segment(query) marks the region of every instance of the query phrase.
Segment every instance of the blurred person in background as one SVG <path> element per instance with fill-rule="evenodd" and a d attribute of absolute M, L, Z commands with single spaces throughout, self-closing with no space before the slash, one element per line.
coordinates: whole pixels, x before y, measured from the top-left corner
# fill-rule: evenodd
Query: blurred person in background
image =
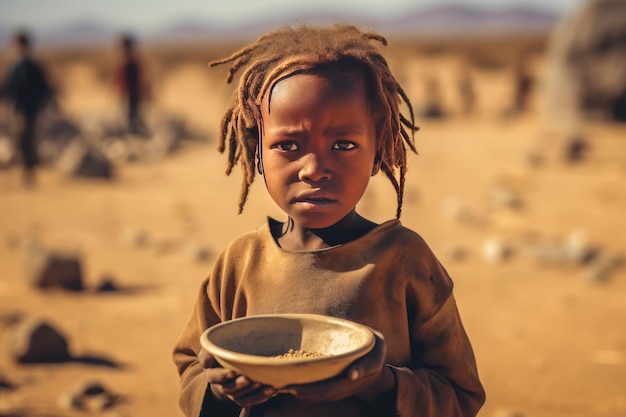
<path fill-rule="evenodd" d="M 136 52 L 136 40 L 131 34 L 123 34 L 119 40 L 119 46 L 121 54 L 121 58 L 115 72 L 115 77 L 114 81 L 119 91 L 124 104 L 126 113 L 128 130 L 133 133 L 140 134 L 145 134 L 146 130 L 141 115 L 141 107 L 142 103 L 148 96 L 148 90 L 144 72 L 140 61 Z"/>
<path fill-rule="evenodd" d="M 530 52 L 527 51 L 522 53 L 515 65 L 514 70 L 514 83 L 515 83 L 513 107 L 513 112 L 517 114 L 522 113 L 528 110 L 530 96 L 534 83 L 534 79 L 530 67 Z"/>
<path fill-rule="evenodd" d="M 466 62 L 459 70 L 458 74 L 457 87 L 460 98 L 461 99 L 462 111 L 464 115 L 469 115 L 473 114 L 476 106 L 477 97 L 476 96 L 476 91 L 473 78 L 470 67 Z"/>
<path fill-rule="evenodd" d="M 23 181 L 25 186 L 32 186 L 35 182 L 35 169 L 38 164 L 35 133 L 37 120 L 39 115 L 49 101 L 52 95 L 52 91 L 43 68 L 32 56 L 32 43 L 30 34 L 23 30 L 17 32 L 13 37 L 12 46 L 17 56 L 15 62 L 9 69 L 0 86 L 0 97 L 8 99 L 13 105 L 16 117 L 18 146 L 24 171 Z"/>

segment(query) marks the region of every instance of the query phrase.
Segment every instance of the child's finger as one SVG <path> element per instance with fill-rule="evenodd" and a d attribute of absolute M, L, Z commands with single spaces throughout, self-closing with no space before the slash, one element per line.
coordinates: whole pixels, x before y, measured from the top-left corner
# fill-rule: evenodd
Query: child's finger
<path fill-rule="evenodd" d="M 336 398 L 343 398 L 346 390 L 346 377 L 344 376 L 333 378 L 319 382 L 299 385 L 291 385 L 286 387 L 281 390 L 281 393 L 286 393 L 295 396 L 304 401 L 334 400 Z"/>
<path fill-rule="evenodd" d="M 210 353 L 203 349 L 202 348 L 198 355 L 198 360 L 202 367 L 205 368 L 211 368 L 215 366 L 216 362 L 214 358 Z"/>
<path fill-rule="evenodd" d="M 249 392 L 257 389 L 260 385 L 259 383 L 253 382 L 244 376 L 240 375 L 235 378 L 229 379 L 225 381 L 221 384 L 224 388 L 226 393 L 240 393 L 244 395 Z"/>
<path fill-rule="evenodd" d="M 256 383 L 249 386 L 250 387 L 254 386 L 254 389 L 246 390 L 241 390 L 235 394 L 237 395 L 229 396 L 234 402 L 243 407 L 248 407 L 265 402 L 269 399 L 277 395 L 277 391 L 273 388 L 268 386 L 262 386 Z"/>
<path fill-rule="evenodd" d="M 219 384 L 223 385 L 228 384 L 235 384 L 234 380 L 235 381 L 239 375 L 236 372 L 222 368 L 211 368 L 204 370 L 208 376 L 208 381 L 212 384 Z"/>

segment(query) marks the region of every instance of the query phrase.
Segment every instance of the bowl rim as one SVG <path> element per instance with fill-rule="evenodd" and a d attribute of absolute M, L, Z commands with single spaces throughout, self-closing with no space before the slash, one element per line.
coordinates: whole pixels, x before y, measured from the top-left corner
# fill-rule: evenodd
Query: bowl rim
<path fill-rule="evenodd" d="M 372 350 L 375 344 L 375 337 L 373 331 L 368 326 L 346 319 L 318 314 L 310 313 L 277 313 L 273 314 L 262 314 L 254 315 L 232 319 L 214 325 L 203 331 L 200 338 L 200 342 L 202 347 L 217 358 L 230 362 L 235 361 L 242 364 L 259 366 L 261 365 L 284 366 L 292 365 L 298 363 L 314 363 L 353 357 L 353 355 L 355 360 L 363 356 Z M 266 319 L 267 318 L 281 318 L 320 321 L 318 320 L 330 321 L 362 332 L 365 336 L 365 343 L 361 346 L 357 348 L 337 355 L 301 358 L 296 357 L 292 358 L 282 358 L 266 356 L 254 355 L 236 352 L 223 348 L 213 343 L 209 338 L 210 333 L 238 321 Z"/>

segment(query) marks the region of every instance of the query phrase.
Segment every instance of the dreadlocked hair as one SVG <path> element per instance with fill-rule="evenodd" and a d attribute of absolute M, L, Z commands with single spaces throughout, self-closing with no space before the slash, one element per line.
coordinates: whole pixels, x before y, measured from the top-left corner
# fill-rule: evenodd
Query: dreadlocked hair
<path fill-rule="evenodd" d="M 239 214 L 242 210 L 255 177 L 255 162 L 259 139 L 260 107 L 263 98 L 275 83 L 295 73 L 313 71 L 318 68 L 331 67 L 341 68 L 348 64 L 356 64 L 365 70 L 370 100 L 369 106 L 375 119 L 377 139 L 377 155 L 380 161 L 380 168 L 395 188 L 397 199 L 396 218 L 400 217 L 403 199 L 407 161 L 407 145 L 416 154 L 414 132 L 418 130 L 414 123 L 413 109 L 409 99 L 391 72 L 386 61 L 372 41 L 387 46 L 386 38 L 374 33 L 366 33 L 348 24 L 340 24 L 320 29 L 305 25 L 292 28 L 286 27 L 261 36 L 253 43 L 235 52 L 226 58 L 210 62 L 209 67 L 230 64 L 226 82 L 230 84 L 239 69 L 245 68 L 240 77 L 239 85 L 222 119 L 218 149 L 222 153 L 226 152 L 228 160 L 225 174 L 230 175 L 234 166 L 240 161 L 243 172 L 243 181 L 239 202 Z M 408 119 L 398 109 L 403 101 L 409 110 Z"/>

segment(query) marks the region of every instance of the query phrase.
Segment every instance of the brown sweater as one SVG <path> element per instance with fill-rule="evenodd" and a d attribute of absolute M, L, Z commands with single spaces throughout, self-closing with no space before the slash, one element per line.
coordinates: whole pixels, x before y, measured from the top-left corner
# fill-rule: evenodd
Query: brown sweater
<path fill-rule="evenodd" d="M 272 237 L 268 224 L 233 241 L 217 259 L 208 277 L 203 283 L 191 316 L 174 349 L 174 361 L 181 378 L 180 406 L 187 417 L 210 416 L 228 417 L 236 415 L 273 417 L 286 416 L 310 417 L 385 416 L 420 417 L 475 416 L 486 398 L 478 377 L 474 354 L 460 318 L 452 291 L 453 283 L 445 270 L 419 235 L 401 225 L 398 220 L 390 220 L 380 225 L 364 236 L 346 244 L 315 252 L 289 252 L 281 249 Z M 218 402 L 207 388 L 208 382 L 197 360 L 200 334 L 210 326 L 234 318 L 269 313 L 315 313 L 349 319 L 374 328 L 384 335 L 387 345 L 387 363 L 393 367 L 397 376 L 396 390 L 368 404 L 353 397 L 331 403 L 302 403 L 289 395 L 280 395 L 259 406 L 241 411 L 230 402 Z"/>

